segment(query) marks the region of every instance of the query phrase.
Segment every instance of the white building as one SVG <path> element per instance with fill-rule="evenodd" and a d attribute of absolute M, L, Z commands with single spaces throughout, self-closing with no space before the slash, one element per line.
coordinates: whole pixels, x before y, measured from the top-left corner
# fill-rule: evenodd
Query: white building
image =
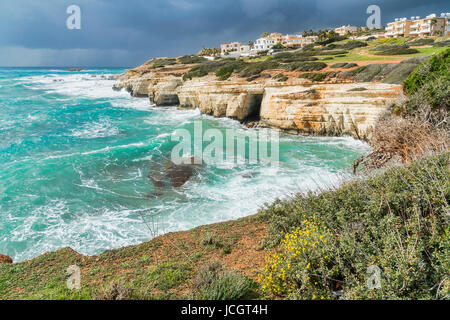
<path fill-rule="evenodd" d="M 311 44 L 317 41 L 319 37 L 315 36 L 311 36 L 303 37 L 303 35 L 286 35 L 283 41 L 283 45 L 290 46 L 295 46 L 302 47 L 306 45 Z"/>
<path fill-rule="evenodd" d="M 342 36 L 344 36 L 348 33 L 353 33 L 357 32 L 357 27 L 355 26 L 346 25 L 348 26 L 343 26 L 336 28 L 335 27 L 335 32 Z"/>
<path fill-rule="evenodd" d="M 232 42 L 230 43 L 223 43 L 220 45 L 221 51 L 221 55 L 225 55 L 228 53 L 235 52 L 239 52 L 242 45 L 240 42 Z"/>
<path fill-rule="evenodd" d="M 415 36 L 421 36 L 419 37 L 428 36 L 441 35 L 443 36 L 448 35 L 450 30 L 448 21 L 450 17 L 450 13 L 441 13 L 440 17 L 437 17 L 436 14 L 431 14 L 427 16 L 423 19 L 420 19 L 420 17 L 411 17 L 410 35 Z"/>
<path fill-rule="evenodd" d="M 413 17 L 409 20 L 406 18 L 396 18 L 394 22 L 387 23 L 387 26 L 385 36 L 390 38 L 394 37 L 398 37 L 419 36 L 419 37 L 434 36 L 438 35 L 442 36 L 449 35 L 450 28 L 449 27 L 449 23 L 450 13 L 441 13 L 440 18 L 435 14 L 431 14 L 421 19 L 419 16 Z"/>
<path fill-rule="evenodd" d="M 267 38 L 260 38 L 255 41 L 254 45 L 254 49 L 257 51 L 263 51 L 268 50 L 272 48 L 272 46 L 277 45 L 276 40 L 265 37 Z"/>

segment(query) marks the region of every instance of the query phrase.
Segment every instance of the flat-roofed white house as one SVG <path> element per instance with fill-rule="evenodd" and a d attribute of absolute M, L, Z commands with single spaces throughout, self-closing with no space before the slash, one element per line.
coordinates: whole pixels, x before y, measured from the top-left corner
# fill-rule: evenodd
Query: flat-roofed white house
<path fill-rule="evenodd" d="M 406 37 L 410 36 L 411 28 L 412 21 L 407 19 L 408 18 L 395 18 L 395 21 L 393 22 L 388 23 L 387 26 L 385 35 L 387 38 L 402 37 Z"/>
<path fill-rule="evenodd" d="M 355 26 L 351 26 L 349 25 L 345 26 L 345 25 L 334 29 L 335 32 L 342 36 L 346 35 L 348 33 L 353 33 L 357 32 L 357 29 L 359 29 Z"/>
<path fill-rule="evenodd" d="M 241 46 L 242 46 L 242 43 L 238 42 L 233 42 L 229 43 L 223 43 L 220 45 L 221 51 L 221 55 L 226 55 L 226 53 L 234 52 L 238 52 L 239 51 Z"/>
<path fill-rule="evenodd" d="M 238 42 L 233 42 L 229 43 L 223 43 L 220 45 L 221 51 L 221 56 L 225 57 L 231 57 L 250 56 L 252 53 L 252 48 L 248 45 L 243 45 L 242 43 Z"/>
<path fill-rule="evenodd" d="M 419 17 L 411 17 L 410 35 L 422 37 L 427 36 L 433 36 L 437 35 L 444 36 L 449 34 L 449 26 L 448 21 L 450 17 L 450 13 L 442 13 L 439 17 L 435 14 L 431 14 L 422 19 Z"/>
<path fill-rule="evenodd" d="M 273 46 L 277 44 L 276 40 L 268 37 L 264 37 L 257 39 L 254 44 L 254 49 L 257 51 L 263 51 L 271 49 L 272 47 Z"/>
<path fill-rule="evenodd" d="M 303 37 L 303 35 L 289 35 L 289 34 L 284 37 L 283 44 L 287 46 L 297 46 L 302 47 L 306 45 L 311 44 L 317 41 L 319 37 L 315 36 L 311 36 Z"/>

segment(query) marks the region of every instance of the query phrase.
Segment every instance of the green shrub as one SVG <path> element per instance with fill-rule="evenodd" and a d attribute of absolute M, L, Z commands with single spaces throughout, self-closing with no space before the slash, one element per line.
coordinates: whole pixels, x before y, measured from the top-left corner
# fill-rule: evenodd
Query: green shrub
<path fill-rule="evenodd" d="M 416 161 L 406 166 L 392 168 L 381 174 L 349 183 L 337 189 L 317 193 L 299 194 L 288 200 L 278 200 L 263 211 L 263 216 L 268 222 L 269 237 L 265 244 L 276 246 L 277 250 L 267 258 L 266 265 L 260 276 L 260 281 L 266 289 L 275 294 L 285 297 L 307 299 L 333 298 L 360 299 L 449 299 L 449 241 L 450 163 L 450 152 Z M 380 270 L 380 288 L 374 289 L 367 286 L 371 275 L 367 272 L 374 269 Z"/>
<path fill-rule="evenodd" d="M 332 50 L 314 49 L 316 50 L 312 50 L 305 52 L 304 51 L 304 55 L 315 56 L 322 56 L 326 55 L 335 56 L 348 54 L 350 52 L 343 50 Z"/>
<path fill-rule="evenodd" d="M 348 38 L 345 36 L 335 36 L 319 42 L 316 43 L 320 45 L 326 45 L 335 42 L 346 40 Z"/>
<path fill-rule="evenodd" d="M 193 55 L 188 55 L 178 58 L 178 61 L 183 64 L 194 64 L 201 63 L 209 60 L 206 59 L 206 58 Z"/>
<path fill-rule="evenodd" d="M 299 74 L 299 78 L 305 78 L 310 80 L 314 82 L 317 82 L 322 81 L 326 78 L 326 74 L 320 73 L 304 73 L 300 75 Z"/>
<path fill-rule="evenodd" d="M 389 43 L 379 43 L 375 45 L 376 46 L 372 48 L 369 50 L 373 52 L 389 50 L 394 49 L 405 49 L 410 47 L 406 44 L 402 43 L 391 42 L 387 42 Z"/>
<path fill-rule="evenodd" d="M 236 300 L 243 299 L 251 293 L 251 282 L 246 278 L 236 273 L 224 271 L 221 265 L 217 263 L 212 263 L 201 270 L 199 272 L 193 280 L 193 285 L 195 294 L 195 298 L 202 300 Z"/>
<path fill-rule="evenodd" d="M 345 62 L 341 62 L 343 63 L 337 63 L 330 66 L 330 68 L 342 68 L 346 66 L 348 64 Z"/>
<path fill-rule="evenodd" d="M 432 112 L 439 113 L 443 110 L 444 112 L 450 108 L 450 70 L 450 48 L 438 55 L 433 57 L 415 69 L 403 83 L 403 90 L 411 97 L 405 105 L 407 113 L 414 113 L 424 109 L 427 105 L 430 107 Z M 435 122 L 440 122 L 445 119 L 446 115 L 442 113 Z"/>
<path fill-rule="evenodd" d="M 353 68 L 359 66 L 355 63 L 347 63 L 347 65 L 342 68 L 347 69 Z"/>
<path fill-rule="evenodd" d="M 420 52 L 416 49 L 411 48 L 407 47 L 399 46 L 395 46 L 397 47 L 381 49 L 373 53 L 376 55 L 405 55 L 418 53 Z"/>
<path fill-rule="evenodd" d="M 334 64 L 331 66 L 329 67 L 332 68 L 339 68 L 348 69 L 358 66 L 356 63 L 351 63 L 341 62 L 343 63 L 338 63 Z"/>
<path fill-rule="evenodd" d="M 350 50 L 361 47 L 365 47 L 369 45 L 365 42 L 353 40 L 355 41 L 349 41 L 342 44 L 340 44 L 332 43 L 327 45 L 327 48 L 332 49 L 339 49 Z"/>
<path fill-rule="evenodd" d="M 414 39 L 414 40 L 407 43 L 410 46 L 420 46 L 429 45 L 434 43 L 434 39 L 430 38 L 422 38 L 418 39 Z"/>
<path fill-rule="evenodd" d="M 416 92 L 426 83 L 434 80 L 439 77 L 447 78 L 449 76 L 450 58 L 450 48 L 438 55 L 433 57 L 427 62 L 426 62 L 420 66 L 404 81 L 403 88 L 406 93 L 410 95 Z"/>
<path fill-rule="evenodd" d="M 266 70 L 275 69 L 279 67 L 279 63 L 275 61 L 268 59 L 268 60 L 250 63 L 247 64 L 245 68 L 243 68 L 240 72 L 240 76 L 243 77 L 247 78 L 261 73 L 262 72 Z"/>
<path fill-rule="evenodd" d="M 436 42 L 433 44 L 433 47 L 450 47 L 450 39 L 447 40 Z"/>
<path fill-rule="evenodd" d="M 288 80 L 288 77 L 281 73 L 280 73 L 276 75 L 275 74 L 274 79 L 278 79 L 279 82 L 284 82 Z"/>
<path fill-rule="evenodd" d="M 248 65 L 246 62 L 242 61 L 234 61 L 236 62 L 229 63 L 224 66 L 220 67 L 220 69 L 216 72 L 216 76 L 221 80 L 225 80 L 229 78 L 232 74 L 233 72 L 242 70 L 244 68 Z"/>
<path fill-rule="evenodd" d="M 168 290 L 177 286 L 183 283 L 186 279 L 188 275 L 190 268 L 186 266 L 168 262 L 164 262 L 155 266 L 148 272 L 147 277 L 154 286 L 161 290 Z"/>
<path fill-rule="evenodd" d="M 382 82 L 386 83 L 395 84 L 402 84 L 405 79 L 416 69 L 417 65 L 418 64 L 408 63 L 401 63 L 396 66 L 396 68 L 391 71 L 387 74 L 386 75 Z"/>
<path fill-rule="evenodd" d="M 272 46 L 272 49 L 278 50 L 285 49 L 285 47 L 280 43 L 275 44 L 277 45 Z"/>
<path fill-rule="evenodd" d="M 381 81 L 385 83 L 397 84 L 401 84 L 418 65 L 424 58 L 412 58 L 403 61 L 397 64 L 372 64 L 364 66 L 351 70 L 345 72 L 340 75 L 341 77 L 348 78 L 349 77 L 354 79 L 355 81 L 360 82 Z"/>
<path fill-rule="evenodd" d="M 317 58 L 309 56 L 305 56 L 301 51 L 299 52 L 285 52 L 276 54 L 269 58 L 269 60 L 276 61 L 282 63 L 298 62 L 298 61 L 302 62 L 303 61 L 313 61 L 318 60 Z"/>
<path fill-rule="evenodd" d="M 379 75 L 385 66 L 381 64 L 370 64 L 372 65 L 368 65 L 360 67 L 356 69 L 345 72 L 341 74 L 341 77 L 350 77 L 359 82 L 369 82 L 376 79 L 374 78 L 378 75 Z"/>
<path fill-rule="evenodd" d="M 210 73 L 214 72 L 219 77 L 223 80 L 227 79 L 234 71 L 237 71 L 245 67 L 247 64 L 246 62 L 232 58 L 221 59 L 223 60 L 213 61 L 209 61 L 201 63 L 192 67 L 183 77 L 184 80 L 191 79 L 195 77 L 201 77 L 205 76 Z"/>
<path fill-rule="evenodd" d="M 318 71 L 323 69 L 327 67 L 327 64 L 323 62 L 293 62 L 286 65 L 283 65 L 283 68 L 293 71 L 295 70 L 302 71 Z"/>
<path fill-rule="evenodd" d="M 216 243 L 217 243 L 217 234 L 213 232 L 207 232 L 202 236 L 201 241 L 201 243 L 204 245 L 212 245 Z"/>
<path fill-rule="evenodd" d="M 170 58 L 164 59 L 166 58 L 163 58 L 159 59 L 155 59 L 150 61 L 149 63 L 153 65 L 151 66 L 154 68 L 158 68 L 166 66 L 173 65 L 177 64 L 177 63 L 176 59 Z"/>

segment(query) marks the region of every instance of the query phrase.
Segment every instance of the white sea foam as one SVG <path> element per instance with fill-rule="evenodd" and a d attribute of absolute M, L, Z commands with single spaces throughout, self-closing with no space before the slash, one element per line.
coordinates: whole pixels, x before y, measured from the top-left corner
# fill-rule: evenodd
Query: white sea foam
<path fill-rule="evenodd" d="M 85 139 L 89 139 L 106 137 L 113 136 L 119 134 L 119 129 L 111 123 L 110 118 L 103 118 L 97 122 L 88 123 L 84 125 L 80 128 L 72 129 L 71 132 L 71 136 L 80 138 Z"/>
<path fill-rule="evenodd" d="M 24 252 L 17 252 L 14 258 L 16 262 L 31 258 L 36 254 L 50 251 L 54 251 L 63 247 L 70 247 L 81 253 L 90 254 L 104 250 L 138 243 L 150 238 L 148 231 L 138 213 L 149 211 L 145 209 L 131 210 L 120 206 L 114 210 L 106 208 L 93 209 L 89 212 L 83 212 L 71 213 L 67 201 L 56 199 L 47 204 L 33 210 L 33 214 L 25 217 L 21 223 L 9 233 L 8 240 L 14 242 L 28 243 L 28 250 Z"/>

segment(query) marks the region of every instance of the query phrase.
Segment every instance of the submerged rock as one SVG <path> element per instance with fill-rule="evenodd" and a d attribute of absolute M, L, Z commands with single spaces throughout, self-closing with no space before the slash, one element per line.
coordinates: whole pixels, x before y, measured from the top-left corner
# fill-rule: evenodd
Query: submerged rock
<path fill-rule="evenodd" d="M 75 72 L 81 71 L 85 71 L 85 69 L 81 68 L 68 68 L 70 69 L 66 69 L 66 71 Z"/>
<path fill-rule="evenodd" d="M 177 188 L 181 187 L 190 180 L 190 178 L 196 174 L 195 168 L 199 166 L 199 165 L 195 163 L 200 163 L 195 157 L 191 157 L 188 161 L 183 161 L 183 164 L 178 165 L 170 161 L 166 163 L 162 172 L 155 173 L 151 171 L 149 172 L 148 177 L 153 183 L 155 187 L 159 188 L 163 188 L 170 184 L 170 186 Z"/>
<path fill-rule="evenodd" d="M 8 257 L 10 256 L 0 254 L 0 264 L 12 264 L 13 262 L 12 258 Z"/>

